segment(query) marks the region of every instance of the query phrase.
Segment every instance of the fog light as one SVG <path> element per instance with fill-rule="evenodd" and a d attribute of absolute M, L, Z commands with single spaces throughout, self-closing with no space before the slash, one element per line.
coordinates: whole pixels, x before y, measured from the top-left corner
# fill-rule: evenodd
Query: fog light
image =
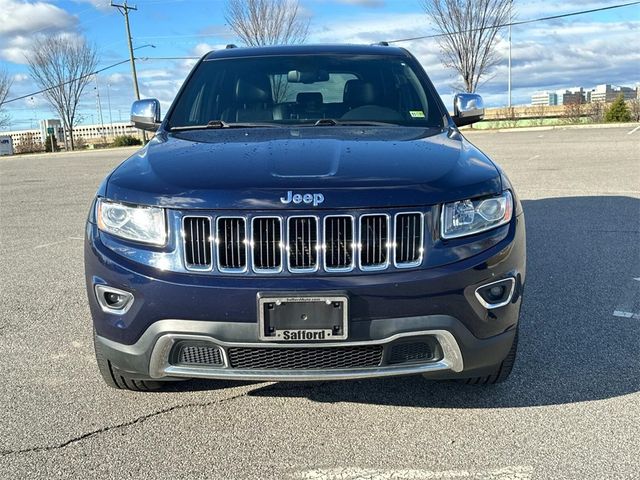
<path fill-rule="evenodd" d="M 96 285 L 95 290 L 97 300 L 104 312 L 121 315 L 127 312 L 133 303 L 133 294 L 116 288 L 105 285 Z"/>
<path fill-rule="evenodd" d="M 514 292 L 515 284 L 515 278 L 507 278 L 479 287 L 475 293 L 477 299 L 486 309 L 495 309 L 507 305 L 511 300 Z"/>
<path fill-rule="evenodd" d="M 495 286 L 490 288 L 489 291 L 489 297 L 493 300 L 499 300 L 503 297 L 506 290 L 505 286 L 500 285 L 502 286 Z"/>

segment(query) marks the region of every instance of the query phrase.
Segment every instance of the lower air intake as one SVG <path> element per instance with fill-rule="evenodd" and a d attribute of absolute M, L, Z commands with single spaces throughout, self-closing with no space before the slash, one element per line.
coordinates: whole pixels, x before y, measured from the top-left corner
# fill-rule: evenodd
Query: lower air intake
<path fill-rule="evenodd" d="M 224 362 L 223 361 L 221 352 L 218 347 L 202 346 L 185 345 L 178 348 L 177 363 L 185 365 L 223 366 Z"/>
<path fill-rule="evenodd" d="M 283 370 L 342 369 L 368 367 L 374 367 L 379 365 L 382 359 L 382 346 L 370 346 L 314 348 L 228 348 L 228 354 L 231 368 L 246 369 L 267 370 L 274 369 Z"/>
<path fill-rule="evenodd" d="M 417 342 L 415 343 L 407 343 L 395 345 L 391 348 L 391 353 L 389 357 L 389 363 L 393 364 L 406 363 L 415 363 L 426 362 L 434 360 L 434 350 L 430 344 L 423 342 Z"/>

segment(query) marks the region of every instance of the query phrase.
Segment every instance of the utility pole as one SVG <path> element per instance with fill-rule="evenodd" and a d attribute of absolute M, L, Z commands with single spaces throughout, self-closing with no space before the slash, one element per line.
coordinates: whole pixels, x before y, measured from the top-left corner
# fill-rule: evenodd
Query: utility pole
<path fill-rule="evenodd" d="M 126 0 L 121 4 L 114 3 L 112 0 L 110 4 L 113 7 L 117 8 L 120 13 L 124 16 L 126 29 L 127 39 L 130 57 L 130 62 L 131 66 L 133 83 L 136 100 L 140 100 L 140 96 L 134 56 L 132 42 L 129 19 L 129 10 L 137 11 L 137 7 L 128 5 Z M 144 131 L 142 131 L 142 136 L 145 143 L 147 139 Z"/>
<path fill-rule="evenodd" d="M 511 108 L 512 106 L 512 52 L 512 18 L 513 0 L 510 0 L 509 13 L 509 24 L 508 39 L 509 43 L 508 66 L 508 107 Z"/>
<path fill-rule="evenodd" d="M 127 39 L 130 57 L 130 61 L 132 72 L 133 83 L 136 100 L 140 100 L 140 96 L 134 56 L 132 44 L 132 40 L 129 21 L 129 10 L 137 11 L 137 6 L 129 6 L 125 0 L 123 4 L 117 4 L 112 1 L 110 5 L 118 9 L 119 12 L 124 16 L 126 29 Z"/>

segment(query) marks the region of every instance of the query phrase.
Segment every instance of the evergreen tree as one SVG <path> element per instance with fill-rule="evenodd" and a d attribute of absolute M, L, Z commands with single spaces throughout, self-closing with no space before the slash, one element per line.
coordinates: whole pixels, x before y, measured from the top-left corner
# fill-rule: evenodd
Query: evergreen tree
<path fill-rule="evenodd" d="M 622 92 L 610 106 L 606 113 L 605 118 L 606 122 L 631 122 L 631 113 L 624 99 Z"/>
<path fill-rule="evenodd" d="M 48 152 L 52 152 L 52 139 L 53 141 L 53 150 L 54 152 L 59 151 L 59 150 L 56 137 L 51 135 L 47 135 L 45 142 L 45 151 Z"/>

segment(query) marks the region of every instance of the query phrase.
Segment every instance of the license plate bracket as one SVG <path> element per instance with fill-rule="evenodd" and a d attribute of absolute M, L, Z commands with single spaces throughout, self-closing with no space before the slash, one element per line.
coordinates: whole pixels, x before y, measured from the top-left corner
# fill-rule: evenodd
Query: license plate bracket
<path fill-rule="evenodd" d="M 308 295 L 302 296 L 294 295 L 270 296 L 259 296 L 258 301 L 260 340 L 265 341 L 290 342 L 315 342 L 345 340 L 348 334 L 348 298 L 343 295 Z"/>

